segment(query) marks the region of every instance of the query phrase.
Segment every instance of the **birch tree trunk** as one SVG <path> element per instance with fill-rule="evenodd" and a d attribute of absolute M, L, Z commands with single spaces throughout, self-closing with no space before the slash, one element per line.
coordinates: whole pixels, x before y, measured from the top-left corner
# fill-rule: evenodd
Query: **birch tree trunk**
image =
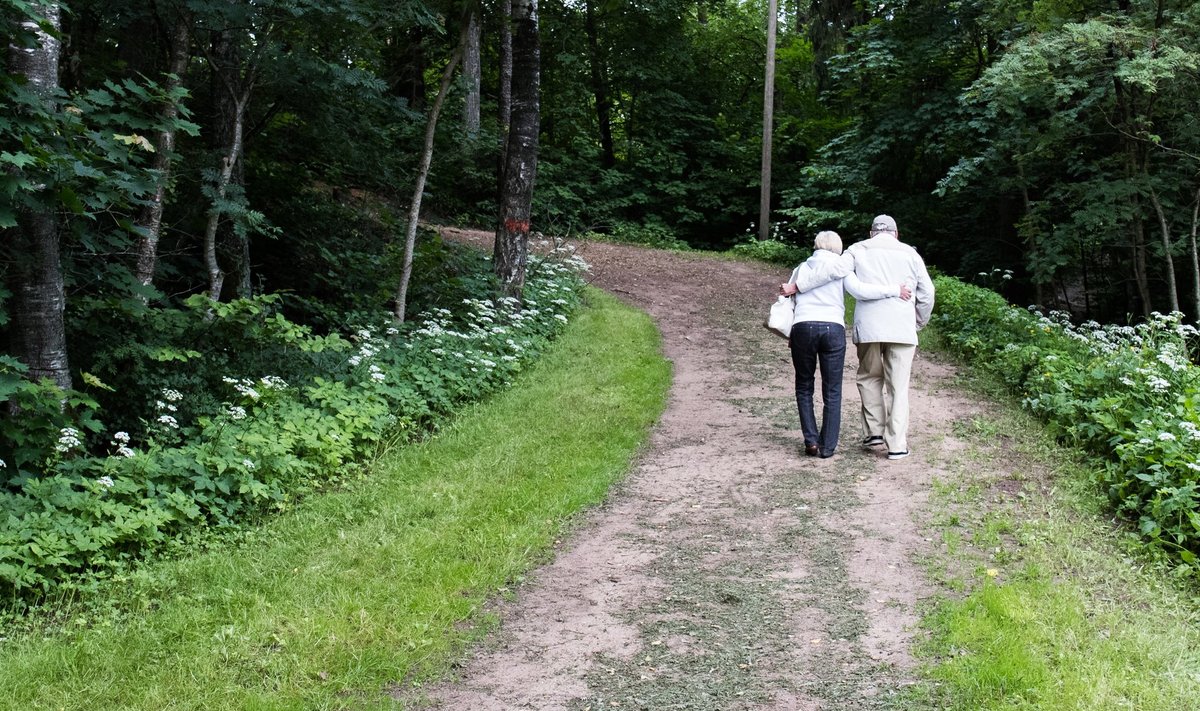
<path fill-rule="evenodd" d="M 66 390 L 72 386 L 66 342 L 64 317 L 65 295 L 59 252 L 59 226 L 53 197 L 42 195 L 46 203 L 38 209 L 19 209 L 11 246 L 15 258 L 12 271 L 13 309 L 19 359 L 29 367 L 28 376 L 35 381 L 47 378 Z M 30 14 L 40 16 L 53 33 L 47 31 L 30 18 L 21 21 L 22 30 L 36 36 L 37 46 L 27 48 L 10 45 L 8 49 L 9 72 L 24 77 L 51 110 L 58 85 L 58 73 L 61 44 L 55 35 L 61 27 L 60 7 L 56 2 L 33 2 Z"/>
<path fill-rule="evenodd" d="M 506 162 L 504 153 L 507 148 L 507 139 L 510 127 L 512 104 L 512 78 L 513 68 L 512 45 L 512 0 L 499 0 L 501 11 L 500 56 L 498 110 L 499 134 L 501 138 L 501 148 L 500 165 L 501 181 Z"/>
<path fill-rule="evenodd" d="M 219 302 L 227 275 L 221 266 L 218 252 L 219 234 L 222 230 L 222 219 L 227 215 L 224 206 L 244 152 L 245 123 L 249 104 L 256 82 L 258 67 L 255 59 L 245 63 L 237 46 L 230 38 L 227 31 L 215 32 L 208 59 L 213 75 L 213 103 L 216 119 L 214 134 L 220 154 L 220 164 L 213 187 L 213 206 L 209 212 L 203 239 L 204 261 L 209 283 L 208 294 L 213 301 Z M 238 258 L 244 271 L 239 275 L 238 291 L 240 296 L 249 296 L 245 291 L 249 283 L 248 236 L 239 235 Z M 266 41 L 271 33 L 268 28 L 259 35 L 258 41 Z"/>
<path fill-rule="evenodd" d="M 464 45 L 469 42 L 469 28 L 465 28 L 459 44 L 443 72 L 438 93 L 428 115 L 423 147 L 418 172 L 409 211 L 401 275 L 395 298 L 394 313 L 395 320 L 401 323 L 405 322 L 407 292 L 411 277 L 416 235 L 423 193 L 431 164 L 437 120 L 449 89 L 453 73 L 462 57 Z"/>
<path fill-rule="evenodd" d="M 481 77 L 481 61 L 480 57 L 481 29 L 478 8 L 469 12 L 466 36 L 466 42 L 463 54 L 463 72 L 467 85 L 464 107 L 464 126 L 467 137 L 476 139 L 480 131 Z"/>
<path fill-rule="evenodd" d="M 1150 199 L 1159 220 L 1160 228 L 1160 236 L 1164 252 L 1169 302 L 1172 311 L 1180 311 L 1175 271 L 1171 249 L 1172 248 L 1169 223 L 1156 191 L 1150 190 Z"/>
<path fill-rule="evenodd" d="M 777 0 L 768 0 L 767 41 L 763 108 L 763 123 L 760 198 L 759 227 L 758 235 L 760 240 L 767 240 L 770 236 L 770 215 L 771 169 L 773 126 L 774 84 L 777 19 L 778 10 Z"/>
<path fill-rule="evenodd" d="M 537 166 L 540 123 L 539 89 L 540 83 L 540 47 L 537 0 L 513 0 L 512 11 L 515 31 L 513 40 L 512 115 L 505 156 L 498 225 L 494 247 L 493 266 L 504 294 L 519 298 L 523 289 L 528 255 L 528 241 L 532 198 Z"/>
<path fill-rule="evenodd" d="M 136 277 L 140 283 L 147 286 L 153 283 L 157 260 L 157 246 L 160 238 L 165 196 L 170 176 L 170 167 L 176 136 L 175 129 L 166 128 L 156 137 L 155 146 L 156 150 L 152 166 L 159 176 L 151 202 L 142 208 L 136 224 L 143 233 L 139 241 L 136 271 Z M 167 76 L 163 88 L 169 93 L 179 88 L 190 57 L 190 41 L 191 15 L 181 6 L 176 17 L 171 39 L 172 44 Z M 163 107 L 161 114 L 165 124 L 171 124 L 179 116 L 179 105 L 173 101 Z"/>

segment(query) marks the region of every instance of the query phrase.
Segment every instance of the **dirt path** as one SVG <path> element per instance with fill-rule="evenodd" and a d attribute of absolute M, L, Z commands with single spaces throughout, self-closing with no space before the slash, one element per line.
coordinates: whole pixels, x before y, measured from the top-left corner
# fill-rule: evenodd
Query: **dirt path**
<path fill-rule="evenodd" d="M 932 545 L 922 525 L 931 477 L 960 443 L 951 432 L 952 421 L 971 416 L 977 407 L 945 387 L 954 371 L 919 352 L 913 370 L 911 442 L 915 456 L 889 463 L 878 451 L 861 451 L 853 347 L 847 351 L 842 446 L 831 460 L 804 457 L 791 391 L 792 372 L 785 343 L 758 325 L 785 269 L 590 241 L 577 250 L 593 266 L 592 282 L 651 314 L 663 333 L 665 353 L 674 362 L 675 378 L 667 410 L 629 478 L 573 534 L 554 561 L 535 572 L 502 611 L 502 630 L 467 662 L 457 682 L 425 690 L 420 706 L 447 709 L 858 709 L 905 708 L 904 691 L 913 681 L 912 645 L 917 603 L 931 593 L 920 562 Z M 453 238 L 484 241 L 486 234 L 454 232 Z"/>

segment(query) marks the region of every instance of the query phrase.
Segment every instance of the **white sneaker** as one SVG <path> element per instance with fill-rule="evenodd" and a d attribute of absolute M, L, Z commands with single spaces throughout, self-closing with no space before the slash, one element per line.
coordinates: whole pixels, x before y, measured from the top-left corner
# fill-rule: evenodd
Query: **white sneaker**
<path fill-rule="evenodd" d="M 911 453 L 907 450 L 899 452 L 893 452 L 889 451 L 887 454 L 887 458 L 890 460 L 897 460 L 905 458 L 909 456 Z"/>

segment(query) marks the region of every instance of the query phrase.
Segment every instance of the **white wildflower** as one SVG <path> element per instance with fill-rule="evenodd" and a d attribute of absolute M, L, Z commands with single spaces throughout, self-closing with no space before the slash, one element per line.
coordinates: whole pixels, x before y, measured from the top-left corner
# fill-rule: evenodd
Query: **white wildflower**
<path fill-rule="evenodd" d="M 128 444 L 130 440 L 130 436 L 127 432 L 123 431 L 119 431 L 114 434 L 113 437 L 114 440 L 121 443 Z"/>
<path fill-rule="evenodd" d="M 101 477 L 96 480 L 96 483 L 106 489 L 112 487 L 115 482 L 111 477 L 106 475 Z"/>
<path fill-rule="evenodd" d="M 1158 435 L 1158 440 L 1163 441 L 1175 441 L 1176 437 L 1173 433 L 1167 432 L 1163 432 Z"/>
<path fill-rule="evenodd" d="M 289 385 L 280 376 L 268 375 L 261 378 L 260 382 L 265 389 L 270 390 L 285 390 Z"/>
<path fill-rule="evenodd" d="M 233 420 L 241 420 L 247 418 L 247 412 L 245 408 L 241 406 L 228 406 L 225 412 L 225 414 Z"/>
<path fill-rule="evenodd" d="M 243 466 L 249 471 L 254 471 L 256 467 L 254 462 L 249 459 L 243 459 L 242 462 Z"/>
<path fill-rule="evenodd" d="M 177 429 L 179 426 L 177 421 L 173 416 L 163 414 L 157 418 L 157 422 L 166 426 L 170 428 Z"/>
<path fill-rule="evenodd" d="M 55 448 L 60 453 L 66 453 L 82 446 L 79 431 L 71 427 L 65 427 L 60 430 L 60 436 Z"/>

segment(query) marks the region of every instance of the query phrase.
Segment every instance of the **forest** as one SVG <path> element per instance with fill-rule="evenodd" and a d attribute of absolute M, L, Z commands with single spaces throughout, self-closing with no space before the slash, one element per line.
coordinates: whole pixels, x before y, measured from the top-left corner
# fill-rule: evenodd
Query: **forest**
<path fill-rule="evenodd" d="M 6 49 L 0 127 L 5 200 L 0 206 L 0 399 L 0 494 L 12 524 L 4 533 L 0 580 L 15 590 L 48 590 L 83 570 L 100 571 L 193 525 L 224 526 L 286 505 L 388 437 L 426 430 L 465 400 L 502 385 L 568 320 L 579 269 L 567 255 L 533 258 L 513 235 L 596 237 L 683 249 L 743 248 L 759 254 L 807 245 L 821 228 L 859 239 L 872 215 L 886 211 L 936 270 L 1000 292 L 1009 302 L 1122 325 L 1174 310 L 1200 317 L 1200 123 L 1200 8 L 1195 3 L 1065 0 L 926 2 L 788 1 L 779 9 L 774 71 L 770 239 L 757 237 L 768 5 L 720 0 L 461 2 L 403 0 L 0 0 Z M 496 259 L 442 241 L 431 225 L 474 225 L 498 232 Z M 447 337 L 469 354 L 445 360 Z"/>

